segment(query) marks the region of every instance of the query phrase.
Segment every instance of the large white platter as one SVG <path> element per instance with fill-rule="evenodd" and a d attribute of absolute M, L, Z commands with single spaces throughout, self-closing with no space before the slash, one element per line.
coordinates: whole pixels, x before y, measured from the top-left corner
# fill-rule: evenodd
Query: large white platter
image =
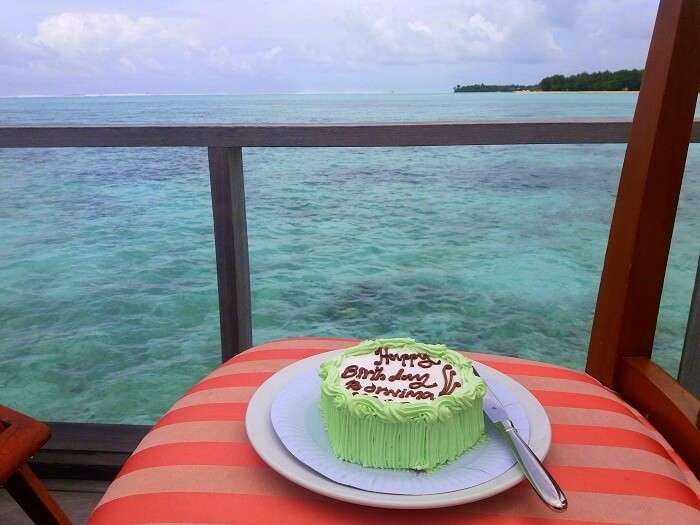
<path fill-rule="evenodd" d="M 309 377 L 310 371 L 317 370 L 321 362 L 336 355 L 340 350 L 317 355 L 297 362 L 281 370 L 267 380 L 256 392 L 250 401 L 246 417 L 246 428 L 250 442 L 262 459 L 274 470 L 288 479 L 308 489 L 332 498 L 363 505 L 390 508 L 430 508 L 457 505 L 486 498 L 506 490 L 522 480 L 523 476 L 517 465 L 513 465 L 510 469 L 477 485 L 465 489 L 433 494 L 412 495 L 394 494 L 364 490 L 333 481 L 296 459 L 279 439 L 271 421 L 270 414 L 272 406 L 279 393 L 303 376 Z M 476 367 L 486 382 L 498 386 L 498 392 L 509 390 L 509 401 L 515 400 L 519 411 L 524 411 L 529 429 L 529 445 L 540 458 L 544 458 L 549 449 L 551 438 L 551 427 L 545 411 L 538 401 L 521 385 L 507 376 L 485 365 L 476 363 Z M 491 434 L 490 439 L 499 439 L 496 434 Z M 406 476 L 416 476 L 407 471 Z"/>

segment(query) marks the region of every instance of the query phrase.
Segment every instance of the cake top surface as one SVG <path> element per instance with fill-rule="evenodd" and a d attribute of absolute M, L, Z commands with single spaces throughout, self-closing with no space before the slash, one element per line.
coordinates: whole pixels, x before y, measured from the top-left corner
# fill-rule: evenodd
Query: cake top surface
<path fill-rule="evenodd" d="M 403 421 L 407 416 L 427 421 L 447 418 L 457 411 L 462 410 L 484 396 L 486 387 L 483 380 L 474 374 L 471 361 L 462 354 L 449 349 L 444 345 L 432 345 L 419 343 L 411 339 L 400 338 L 365 341 L 344 351 L 337 357 L 323 363 L 320 372 L 323 392 L 332 397 L 337 408 L 351 410 L 355 415 L 378 416 L 388 420 Z"/>
<path fill-rule="evenodd" d="M 463 381 L 461 374 L 454 366 L 444 359 L 433 357 L 419 349 L 409 347 L 399 348 L 391 348 L 387 346 L 380 346 L 370 353 L 346 357 L 342 362 L 340 380 L 353 396 L 365 394 L 389 401 L 410 402 L 433 400 L 440 396 L 451 394 L 461 388 Z"/>

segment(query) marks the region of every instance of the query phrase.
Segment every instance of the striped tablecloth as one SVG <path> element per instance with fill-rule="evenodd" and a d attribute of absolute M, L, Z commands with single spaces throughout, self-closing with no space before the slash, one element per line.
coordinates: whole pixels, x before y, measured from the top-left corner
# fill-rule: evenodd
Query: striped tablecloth
<path fill-rule="evenodd" d="M 569 510 L 560 515 L 545 508 L 525 482 L 489 500 L 445 509 L 398 511 L 357 506 L 322 497 L 293 484 L 271 470 L 258 457 L 247 440 L 244 424 L 247 403 L 256 388 L 276 371 L 295 361 L 324 351 L 350 346 L 355 340 L 323 338 L 301 338 L 271 342 L 249 350 L 227 362 L 193 387 L 170 409 L 143 440 L 102 499 L 91 518 L 90 524 L 196 523 L 275 524 L 431 524 L 553 524 L 626 523 L 700 524 L 699 483 L 662 437 L 643 418 L 619 398 L 586 374 L 557 366 L 485 354 L 468 354 L 473 358 L 506 373 L 528 388 L 543 403 L 552 424 L 553 443 L 545 463 L 569 496 Z"/>

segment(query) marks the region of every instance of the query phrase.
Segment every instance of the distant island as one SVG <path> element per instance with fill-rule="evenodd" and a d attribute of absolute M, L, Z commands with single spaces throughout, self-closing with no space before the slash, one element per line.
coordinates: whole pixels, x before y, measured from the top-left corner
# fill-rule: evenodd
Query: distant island
<path fill-rule="evenodd" d="M 483 84 L 462 85 L 458 85 L 452 89 L 455 93 L 462 92 L 509 92 L 520 91 L 539 90 L 539 86 L 517 85 L 491 85 L 481 83 Z"/>
<path fill-rule="evenodd" d="M 584 72 L 570 76 L 556 75 L 545 77 L 537 85 L 491 85 L 485 84 L 459 85 L 453 88 L 455 93 L 474 92 L 504 92 L 529 91 L 636 91 L 640 88 L 643 70 L 633 69 L 632 70 L 604 71 L 590 73 Z"/>

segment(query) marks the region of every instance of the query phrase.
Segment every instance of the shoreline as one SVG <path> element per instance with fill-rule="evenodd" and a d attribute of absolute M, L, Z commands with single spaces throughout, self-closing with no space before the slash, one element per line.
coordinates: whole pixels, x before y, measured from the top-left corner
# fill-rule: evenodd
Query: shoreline
<path fill-rule="evenodd" d="M 555 94 L 622 94 L 639 93 L 639 90 L 600 90 L 602 91 L 595 90 L 569 91 L 571 90 L 557 91 L 526 90 L 520 90 L 518 91 L 513 91 L 510 93 L 529 94 L 546 94 L 550 93 Z"/>
<path fill-rule="evenodd" d="M 480 94 L 484 93 L 525 94 L 638 94 L 639 90 L 629 90 L 625 91 L 621 90 L 607 90 L 595 91 L 591 90 L 573 91 L 569 90 L 557 91 L 527 90 L 499 91 L 496 90 L 492 91 L 471 91 L 453 92 L 453 94 Z"/>

